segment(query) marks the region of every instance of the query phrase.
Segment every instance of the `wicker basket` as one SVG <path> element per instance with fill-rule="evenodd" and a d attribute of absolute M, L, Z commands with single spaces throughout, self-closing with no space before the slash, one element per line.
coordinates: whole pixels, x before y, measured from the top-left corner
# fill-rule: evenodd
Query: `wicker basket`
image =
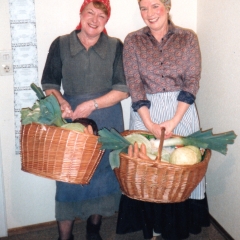
<path fill-rule="evenodd" d="M 101 146 L 98 142 L 98 138 L 97 136 L 74 131 L 58 127 L 57 127 L 33 123 L 21 126 L 21 158 L 22 170 L 39 176 L 70 183 L 83 184 L 88 184 L 93 174 L 99 163 L 104 151 L 100 150 Z"/>
<path fill-rule="evenodd" d="M 192 165 L 176 165 L 162 162 L 158 158 L 156 161 L 139 159 L 135 159 L 124 153 L 120 153 L 120 167 L 113 169 L 119 182 L 122 192 L 127 196 L 134 199 L 150 202 L 161 203 L 175 203 L 184 201 L 189 198 L 191 193 L 206 174 L 207 168 L 211 156 L 211 152 L 208 148 L 205 152 L 204 158 L 202 162 Z M 147 133 L 142 131 L 124 131 L 122 134 L 123 137 L 132 133 Z"/>

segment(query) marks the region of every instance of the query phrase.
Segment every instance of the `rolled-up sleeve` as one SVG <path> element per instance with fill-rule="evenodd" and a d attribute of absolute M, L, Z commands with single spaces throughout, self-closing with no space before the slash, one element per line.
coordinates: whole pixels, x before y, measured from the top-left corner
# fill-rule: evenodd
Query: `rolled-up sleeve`
<path fill-rule="evenodd" d="M 118 41 L 116 49 L 116 53 L 114 62 L 113 67 L 113 81 L 112 89 L 124 92 L 129 92 L 129 90 L 126 84 L 126 80 L 123 67 L 123 46 L 122 42 Z"/>
<path fill-rule="evenodd" d="M 43 72 L 41 82 L 43 91 L 44 90 L 53 89 L 60 90 L 62 77 L 62 63 L 60 55 L 60 49 L 59 40 L 60 38 L 59 37 L 55 39 L 51 45 L 49 51 L 45 65 Z"/>

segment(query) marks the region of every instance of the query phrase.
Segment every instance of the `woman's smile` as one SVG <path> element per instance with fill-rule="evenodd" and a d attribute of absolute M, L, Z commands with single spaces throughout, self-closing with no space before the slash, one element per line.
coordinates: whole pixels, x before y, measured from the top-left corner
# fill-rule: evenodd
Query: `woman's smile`
<path fill-rule="evenodd" d="M 157 18 L 148 19 L 149 22 L 152 23 L 156 23 L 159 19 L 159 17 L 155 17 Z"/>

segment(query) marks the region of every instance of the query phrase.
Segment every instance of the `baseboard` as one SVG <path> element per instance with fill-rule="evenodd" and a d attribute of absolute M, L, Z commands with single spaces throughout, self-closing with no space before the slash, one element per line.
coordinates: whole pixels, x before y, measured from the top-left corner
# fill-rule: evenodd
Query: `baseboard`
<path fill-rule="evenodd" d="M 52 221 L 50 222 L 42 223 L 33 225 L 16 228 L 9 229 L 8 232 L 8 236 L 14 236 L 12 235 L 22 234 L 34 231 L 42 230 L 54 227 L 57 227 L 57 225 L 56 221 Z M 211 223 L 222 236 L 227 240 L 234 240 L 226 230 L 210 215 L 210 219 Z M 76 222 L 80 222 L 82 220 L 78 219 L 77 218 Z"/>
<path fill-rule="evenodd" d="M 8 230 L 8 236 L 19 235 L 17 234 L 22 234 L 30 232 L 42 230 L 51 228 L 56 227 L 57 227 L 57 223 L 56 221 L 53 221 L 49 222 L 43 223 L 32 225 L 17 228 L 13 228 Z M 80 218 L 75 220 L 76 223 L 81 222 Z"/>
<path fill-rule="evenodd" d="M 46 229 L 53 227 L 56 227 L 57 225 L 56 221 L 54 221 L 50 222 L 43 223 L 32 225 L 26 226 L 15 228 L 9 229 L 8 232 L 8 236 L 19 235 L 17 234 L 22 234 L 30 232 L 35 231 Z"/>
<path fill-rule="evenodd" d="M 235 239 L 230 236 L 230 234 L 217 222 L 210 214 L 210 219 L 211 223 L 222 236 L 227 240 L 233 240 Z"/>

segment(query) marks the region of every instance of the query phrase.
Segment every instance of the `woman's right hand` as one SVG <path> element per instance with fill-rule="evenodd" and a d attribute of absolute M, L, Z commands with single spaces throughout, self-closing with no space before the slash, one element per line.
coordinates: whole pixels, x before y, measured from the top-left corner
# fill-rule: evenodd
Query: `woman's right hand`
<path fill-rule="evenodd" d="M 61 100 L 60 107 L 60 108 L 62 112 L 62 118 L 72 118 L 73 112 L 69 103 L 65 100 L 63 100 L 62 102 Z"/>
<path fill-rule="evenodd" d="M 158 139 L 160 139 L 162 130 L 162 127 L 159 126 L 161 125 L 151 122 L 151 124 L 147 127 L 150 132 Z M 169 136 L 165 136 L 167 135 L 163 136 L 166 138 L 171 137 Z"/>
<path fill-rule="evenodd" d="M 58 101 L 58 102 L 60 106 L 60 108 L 62 112 L 62 118 L 72 118 L 73 112 L 70 105 L 63 97 L 60 91 L 59 91 L 55 89 L 49 89 L 45 91 L 46 95 L 47 96 L 48 96 L 52 94 L 55 96 Z"/>

